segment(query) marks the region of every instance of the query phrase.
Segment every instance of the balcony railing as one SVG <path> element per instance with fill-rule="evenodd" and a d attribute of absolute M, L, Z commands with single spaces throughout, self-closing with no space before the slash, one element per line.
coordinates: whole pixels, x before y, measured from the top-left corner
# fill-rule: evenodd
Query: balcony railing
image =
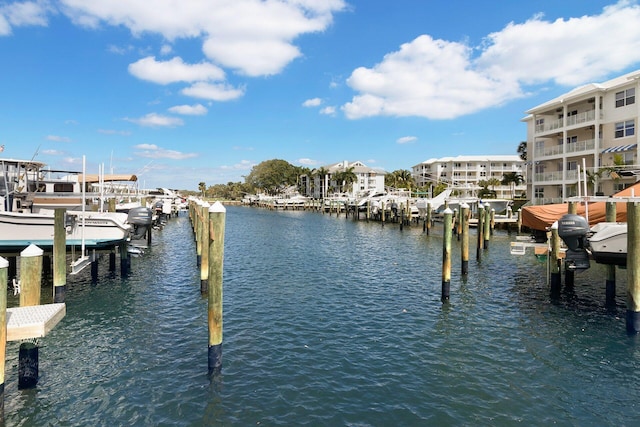
<path fill-rule="evenodd" d="M 553 172 L 541 173 L 536 173 L 534 177 L 535 182 L 554 181 L 562 181 L 563 179 L 563 172 L 561 171 L 557 171 Z"/>
<path fill-rule="evenodd" d="M 595 142 L 594 138 L 589 140 L 579 141 L 574 143 L 570 143 L 566 144 L 566 153 L 576 153 L 580 152 L 593 150 L 595 147 Z"/>
<path fill-rule="evenodd" d="M 563 154 L 563 148 L 565 149 L 564 154 L 574 154 L 586 152 L 590 151 L 595 149 L 595 139 L 590 139 L 581 141 L 569 143 L 562 145 L 556 145 L 535 150 L 535 158 L 547 157 L 552 156 L 557 156 Z"/>
<path fill-rule="evenodd" d="M 563 118 L 551 120 L 547 120 L 543 123 L 535 126 L 535 133 L 542 133 L 556 130 L 561 128 L 565 126 L 569 127 L 570 126 L 580 125 L 591 122 L 595 121 L 595 110 L 589 110 L 578 114 L 570 116 L 566 118 L 566 125 Z M 599 118 L 603 117 L 602 111 Z"/>
<path fill-rule="evenodd" d="M 571 126 L 593 121 L 595 120 L 595 110 L 591 110 L 567 117 L 567 121 L 566 125 Z"/>

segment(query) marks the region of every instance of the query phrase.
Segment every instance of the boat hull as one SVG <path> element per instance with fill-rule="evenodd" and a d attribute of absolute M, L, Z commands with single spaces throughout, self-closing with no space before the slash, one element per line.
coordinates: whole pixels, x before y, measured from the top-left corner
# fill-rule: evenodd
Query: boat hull
<path fill-rule="evenodd" d="M 129 238 L 130 226 L 124 223 L 118 215 L 111 213 L 97 213 L 67 212 L 66 221 L 66 246 L 80 246 L 84 242 L 85 248 L 100 248 L 114 245 Z M 43 249 L 53 247 L 54 231 L 54 212 L 46 213 L 0 212 L 0 252 L 13 252 L 21 250 L 33 243 Z"/>

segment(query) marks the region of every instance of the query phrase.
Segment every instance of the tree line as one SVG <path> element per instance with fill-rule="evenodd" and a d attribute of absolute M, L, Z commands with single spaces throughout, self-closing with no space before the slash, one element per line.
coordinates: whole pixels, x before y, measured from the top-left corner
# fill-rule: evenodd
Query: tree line
<path fill-rule="evenodd" d="M 317 189 L 321 197 L 336 192 L 350 192 L 358 178 L 353 167 L 337 172 L 330 173 L 330 182 L 327 178 L 330 171 L 323 167 L 313 169 L 302 166 L 295 166 L 282 159 L 273 159 L 264 161 L 254 166 L 248 175 L 244 177 L 244 182 L 231 182 L 207 186 L 204 181 L 199 183 L 197 193 L 192 191 L 183 191 L 184 194 L 216 199 L 231 200 L 241 200 L 245 195 L 261 193 L 275 196 L 281 194 L 287 189 L 294 187 L 303 195 L 306 190 L 300 177 L 306 176 L 312 192 Z M 409 170 L 400 169 L 389 173 L 385 174 L 385 187 L 400 189 L 404 189 L 421 194 L 437 195 L 448 186 L 445 182 L 419 188 Z M 512 196 L 515 187 L 523 182 L 524 178 L 518 174 L 514 172 L 504 174 L 501 181 L 494 177 L 478 183 L 483 188 L 481 197 L 490 197 L 493 187 L 500 185 L 510 185 L 512 189 Z M 527 147 L 526 142 L 522 142 L 516 147 L 521 159 L 526 160 L 527 156 Z M 320 188 L 315 189 L 316 177 L 319 177 Z"/>

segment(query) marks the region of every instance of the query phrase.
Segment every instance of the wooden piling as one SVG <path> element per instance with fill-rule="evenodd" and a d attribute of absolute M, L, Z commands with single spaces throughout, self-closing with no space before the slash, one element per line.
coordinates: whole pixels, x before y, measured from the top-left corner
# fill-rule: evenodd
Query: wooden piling
<path fill-rule="evenodd" d="M 548 256 L 548 261 L 550 264 L 550 288 L 552 297 L 557 297 L 560 293 L 561 284 L 560 253 L 560 248 L 561 244 L 558 232 L 558 226 L 557 222 L 551 227 L 551 250 Z"/>
<path fill-rule="evenodd" d="M 42 266 L 43 250 L 33 244 L 24 249 L 20 254 L 20 306 L 34 306 L 40 304 Z M 38 347 L 34 342 L 22 342 L 19 348 L 18 375 L 18 388 L 20 389 L 36 387 L 39 374 Z"/>
<path fill-rule="evenodd" d="M 127 243 L 122 241 L 119 245 L 120 259 L 120 265 L 121 275 L 122 277 L 126 277 L 128 275 L 130 267 L 129 264 L 129 256 L 127 248 Z"/>
<path fill-rule="evenodd" d="M 461 208 L 460 215 L 460 228 L 461 250 L 461 275 L 468 275 L 469 253 L 469 218 L 470 208 L 468 204 L 464 203 L 459 207 Z"/>
<path fill-rule="evenodd" d="M 202 247 L 201 249 L 200 270 L 200 289 L 202 294 L 206 293 L 208 288 L 209 266 L 209 228 L 208 224 L 209 220 L 209 211 L 210 205 L 205 201 L 201 206 L 201 213 L 200 218 L 203 223 L 199 226 L 200 234 L 200 239 Z"/>
<path fill-rule="evenodd" d="M 426 231 L 427 235 L 429 235 L 431 227 L 432 218 L 432 214 L 431 203 L 427 203 L 427 208 L 426 217 L 425 222 L 426 220 Z"/>
<path fill-rule="evenodd" d="M 5 379 L 6 341 L 7 343 L 7 321 L 6 317 L 7 301 L 7 294 L 8 272 L 9 263 L 7 259 L 0 257 L 0 424 L 4 424 L 4 401 Z"/>
<path fill-rule="evenodd" d="M 54 212 L 54 222 L 53 267 L 53 303 L 60 303 L 65 302 L 66 296 L 66 282 L 67 274 L 66 251 L 65 208 L 57 208 Z"/>
<path fill-rule="evenodd" d="M 640 202 L 628 201 L 627 206 L 627 303 L 626 326 L 627 332 L 631 334 L 638 334 L 640 331 Z"/>
<path fill-rule="evenodd" d="M 484 240 L 483 238 L 484 218 L 482 205 L 478 205 L 477 222 L 477 244 L 476 257 L 477 261 L 481 261 L 481 252 L 483 248 L 483 244 Z"/>
<path fill-rule="evenodd" d="M 196 245 L 196 264 L 199 268 L 201 264 L 201 259 L 202 243 L 201 239 L 202 235 L 201 227 L 203 223 L 203 219 L 201 218 L 202 212 L 201 208 L 202 202 L 197 200 L 194 210 L 194 222 Z"/>
<path fill-rule="evenodd" d="M 442 281 L 441 300 L 443 303 L 449 301 L 450 295 L 451 267 L 451 243 L 453 230 L 452 227 L 452 221 L 453 213 L 448 207 L 444 212 L 443 256 L 442 265 Z"/>
<path fill-rule="evenodd" d="M 42 263 L 43 251 L 37 246 L 32 244 L 20 253 L 20 306 L 32 306 L 40 304 L 41 294 Z"/>
<path fill-rule="evenodd" d="M 616 265 L 606 265 L 606 292 L 605 290 L 606 303 L 609 307 L 615 305 L 616 289 Z M 616 222 L 616 203 L 612 202 L 606 202 L 605 221 L 610 222 Z"/>
<path fill-rule="evenodd" d="M 484 225 L 483 229 L 484 235 L 484 248 L 485 250 L 489 249 L 489 244 L 491 232 L 491 208 L 488 203 L 484 205 Z"/>
<path fill-rule="evenodd" d="M 223 275 L 224 243 L 226 210 L 220 202 L 215 202 L 209 209 L 209 255 L 208 320 L 209 339 L 208 346 L 208 370 L 209 374 L 220 374 L 222 366 L 223 301 Z"/>

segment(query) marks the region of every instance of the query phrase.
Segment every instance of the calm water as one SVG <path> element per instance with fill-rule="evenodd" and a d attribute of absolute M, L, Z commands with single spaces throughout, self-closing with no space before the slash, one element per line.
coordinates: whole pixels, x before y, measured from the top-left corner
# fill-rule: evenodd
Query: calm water
<path fill-rule="evenodd" d="M 17 390 L 17 343 L 8 343 L 4 419 L 9 426 L 178 425 L 331 425 L 365 426 L 410 425 L 637 425 L 640 417 L 640 342 L 625 334 L 625 270 L 618 270 L 618 307 L 605 308 L 604 271 L 598 267 L 576 276 L 575 291 L 563 293 L 560 301 L 550 301 L 544 266 L 531 255 L 520 257 L 509 255 L 509 234 L 497 232 L 479 264 L 475 260 L 475 230 L 471 237 L 470 275 L 464 281 L 459 274 L 459 245 L 454 241 L 450 305 L 440 303 L 442 241 L 438 227 L 427 237 L 419 225 L 399 231 L 397 225 L 360 222 L 308 212 L 274 212 L 242 207 L 227 208 L 225 260 L 223 372 L 217 379 L 207 376 L 207 307 L 201 293 L 192 232 L 186 216 L 172 219 L 164 230 L 155 233 L 152 247 L 143 258 L 134 258 L 130 278 L 124 279 L 107 271 L 107 260 L 102 260 L 99 282 L 92 284 L 86 273 L 68 279 L 66 318 L 40 343 L 40 379 L 36 389 Z"/>

